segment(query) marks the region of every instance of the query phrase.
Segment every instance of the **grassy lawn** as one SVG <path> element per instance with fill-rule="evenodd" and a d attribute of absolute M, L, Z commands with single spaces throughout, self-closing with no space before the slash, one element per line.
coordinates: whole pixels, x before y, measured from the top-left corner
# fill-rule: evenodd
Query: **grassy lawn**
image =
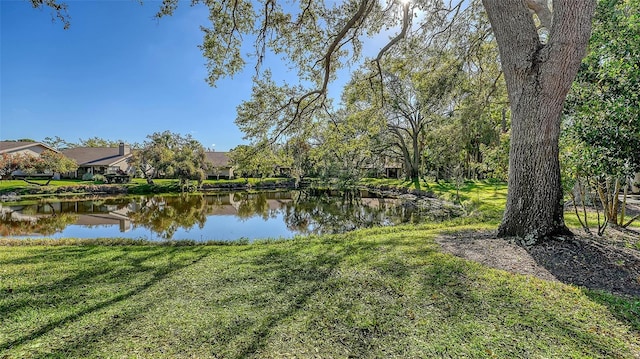
<path fill-rule="evenodd" d="M 0 180 L 0 194 L 15 193 L 22 195 L 26 198 L 36 197 L 49 195 L 59 187 L 64 186 L 81 186 L 104 185 L 99 181 L 88 181 L 68 179 L 62 180 L 51 180 L 48 186 L 44 186 L 46 180 L 30 180 L 43 186 L 39 186 L 35 184 L 28 183 L 22 180 Z M 169 193 L 180 192 L 181 188 L 177 179 L 154 179 L 154 185 L 149 185 L 145 179 L 139 178 L 133 178 L 129 183 L 123 184 L 112 184 L 109 186 L 127 186 L 129 194 L 146 194 Z M 269 186 L 291 182 L 288 178 L 240 178 L 231 180 L 207 180 L 203 181 L 203 187 L 240 188 L 246 186 L 252 187 Z M 38 189 L 38 193 L 24 194 L 34 189 Z"/>
<path fill-rule="evenodd" d="M 37 185 L 30 184 L 22 180 L 0 180 L 0 193 L 5 193 L 14 191 L 18 191 L 25 188 L 36 187 Z M 63 186 L 86 185 L 91 185 L 95 183 L 93 181 L 73 180 L 51 180 L 48 186 L 55 186 L 53 187 Z M 39 183 L 44 185 L 48 180 L 31 180 L 31 182 Z"/>
<path fill-rule="evenodd" d="M 0 358 L 166 357 L 241 357 L 410 358 L 414 357 L 543 358 L 634 358 L 640 351 L 640 324 L 617 314 L 615 307 L 634 305 L 632 301 L 493 269 L 440 252 L 433 238 L 445 228 L 457 231 L 475 229 L 483 225 L 464 226 L 453 222 L 447 224 L 368 229 L 342 235 L 304 238 L 286 241 L 224 246 L 97 245 L 3 246 L 0 255 Z"/>

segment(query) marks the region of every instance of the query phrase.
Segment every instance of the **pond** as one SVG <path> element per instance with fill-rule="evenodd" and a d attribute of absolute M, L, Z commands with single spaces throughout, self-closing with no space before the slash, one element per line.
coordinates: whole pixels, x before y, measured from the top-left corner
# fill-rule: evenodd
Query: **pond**
<path fill-rule="evenodd" d="M 30 203 L 0 204 L 0 237 L 21 238 L 103 238 L 116 237 L 156 241 L 175 240 L 189 240 L 202 241 L 217 240 L 228 241 L 242 239 L 254 240 L 260 238 L 291 238 L 297 235 L 339 233 L 365 227 L 394 225 L 434 217 L 430 214 L 408 204 L 403 200 L 390 198 L 379 198 L 365 191 L 358 193 L 354 196 L 337 196 L 332 192 L 296 191 L 275 191 L 254 193 L 240 192 L 229 193 L 168 196 L 111 197 L 107 198 L 93 197 L 80 200 Z"/>

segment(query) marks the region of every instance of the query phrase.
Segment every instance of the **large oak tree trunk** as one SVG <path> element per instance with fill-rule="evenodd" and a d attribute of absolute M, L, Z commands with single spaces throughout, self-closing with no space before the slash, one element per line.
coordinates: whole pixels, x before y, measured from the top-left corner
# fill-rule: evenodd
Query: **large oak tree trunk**
<path fill-rule="evenodd" d="M 570 233 L 564 223 L 563 215 L 562 190 L 558 157 L 560 122 L 560 113 L 539 113 L 543 110 L 548 109 L 537 83 L 532 79 L 532 83 L 526 83 L 519 105 L 512 113 L 511 143 L 509 163 L 509 174 L 507 203 L 504 216 L 499 231 L 500 236 L 515 236 L 531 238 L 532 241 L 553 235 Z"/>
<path fill-rule="evenodd" d="M 562 191 L 558 153 L 561 113 L 566 95 L 574 79 L 586 50 L 591 31 L 591 21 L 595 7 L 595 0 L 553 0 L 553 21 L 546 44 L 542 43 L 530 12 L 524 0 L 483 0 L 498 44 L 510 102 L 512 118 L 507 205 L 499 231 L 499 236 L 518 236 L 526 239 L 529 244 L 541 239 L 560 234 L 570 234 L 563 219 Z"/>

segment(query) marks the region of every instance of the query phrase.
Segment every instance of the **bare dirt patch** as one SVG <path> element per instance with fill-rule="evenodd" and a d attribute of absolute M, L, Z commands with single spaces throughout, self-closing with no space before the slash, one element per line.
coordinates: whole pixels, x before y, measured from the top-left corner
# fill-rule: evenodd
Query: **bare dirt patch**
<path fill-rule="evenodd" d="M 501 238 L 496 238 L 495 233 L 489 232 L 465 232 L 452 235 L 440 236 L 435 241 L 440 244 L 443 250 L 456 256 L 474 261 L 490 267 L 505 270 L 510 272 L 528 275 L 532 275 L 547 280 L 556 280 L 555 276 L 542 266 L 538 264 L 532 256 L 522 247 L 507 241 Z"/>
<path fill-rule="evenodd" d="M 592 289 L 597 289 L 623 295 L 640 297 L 640 253 L 639 249 L 640 235 L 626 233 L 611 230 L 604 237 L 577 235 L 571 238 L 558 238 L 530 247 L 523 247 L 507 239 L 497 238 L 493 232 L 464 232 L 440 237 L 436 239 L 445 252 L 495 268 L 517 273 L 534 276 L 547 280 L 555 280 Z"/>

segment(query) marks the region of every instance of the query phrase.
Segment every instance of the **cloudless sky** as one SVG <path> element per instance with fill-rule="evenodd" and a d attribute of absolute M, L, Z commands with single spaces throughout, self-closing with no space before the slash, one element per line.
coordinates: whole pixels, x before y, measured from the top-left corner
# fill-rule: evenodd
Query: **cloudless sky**
<path fill-rule="evenodd" d="M 143 143 L 150 134 L 167 130 L 184 135 L 190 134 L 206 147 L 225 152 L 240 144 L 247 143 L 234 123 L 237 106 L 251 95 L 251 77 L 254 73 L 254 63 L 249 59 L 246 71 L 234 77 L 220 80 L 214 89 L 205 82 L 207 74 L 205 60 L 197 46 L 203 41 L 200 25 L 208 26 L 208 9 L 203 6 L 190 7 L 184 2 L 173 16 L 157 20 L 153 18 L 161 2 L 145 0 L 143 5 L 134 0 L 68 1 L 71 28 L 65 31 L 60 21 L 52 22 L 52 12 L 48 9 L 33 9 L 27 0 L 0 0 L 1 45 L 0 80 L 0 140 L 13 140 L 25 138 L 41 141 L 46 137 L 58 136 L 69 142 L 78 142 L 93 137 L 137 143 Z M 276 78 L 296 82 L 294 75 L 273 56 L 263 67 L 271 67 Z M 345 72 L 333 86 L 332 95 L 339 95 L 339 87 L 349 79 Z"/>

